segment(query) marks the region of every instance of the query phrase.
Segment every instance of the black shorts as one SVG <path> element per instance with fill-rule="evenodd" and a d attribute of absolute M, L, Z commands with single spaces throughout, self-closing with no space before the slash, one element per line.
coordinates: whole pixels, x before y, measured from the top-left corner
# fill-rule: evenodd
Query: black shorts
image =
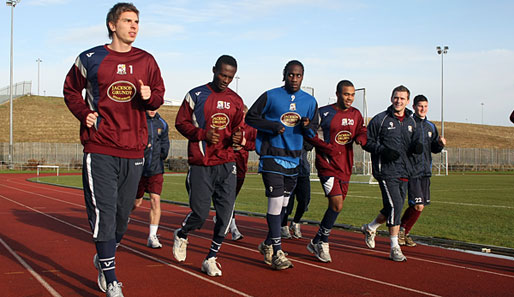
<path fill-rule="evenodd" d="M 394 178 L 393 179 L 379 180 L 379 183 L 382 195 L 383 207 L 380 212 L 387 218 L 386 222 L 388 227 L 400 225 L 401 221 L 401 216 L 404 203 L 407 192 L 407 184 L 409 182 Z"/>
<path fill-rule="evenodd" d="M 289 197 L 296 186 L 297 176 L 288 176 L 275 173 L 266 172 L 262 172 L 262 177 L 265 188 L 265 193 L 266 197 L 278 197 L 285 196 Z"/>
<path fill-rule="evenodd" d="M 408 186 L 408 202 L 410 206 L 419 205 L 426 205 L 430 204 L 430 177 L 422 177 L 416 178 L 409 179 Z"/>

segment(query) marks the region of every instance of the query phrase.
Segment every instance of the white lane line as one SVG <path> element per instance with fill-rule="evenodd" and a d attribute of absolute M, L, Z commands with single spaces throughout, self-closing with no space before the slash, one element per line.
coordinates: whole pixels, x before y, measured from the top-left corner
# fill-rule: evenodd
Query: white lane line
<path fill-rule="evenodd" d="M 230 287 L 207 278 L 203 276 L 174 265 L 172 263 L 166 262 L 137 250 L 123 244 L 121 246 L 135 253 L 152 260 L 167 265 L 167 266 L 188 274 L 199 279 L 207 282 L 214 285 L 232 292 L 238 295 L 243 296 L 250 297 L 252 296 L 243 292 Z M 78 226 L 72 224 L 48 214 L 16 201 L 4 196 L 0 194 L 0 197 L 6 200 L 33 211 L 47 217 L 62 223 L 73 228 L 77 229 L 86 233 L 91 234 L 90 231 Z M 60 295 L 54 295 L 57 296 L 62 296 Z M 41 279 L 43 282 L 45 280 Z"/>
<path fill-rule="evenodd" d="M 28 272 L 32 274 L 32 275 L 52 296 L 57 297 L 63 297 L 51 286 L 27 263 L 13 250 L 11 248 L 2 238 L 0 238 L 0 242 L 9 252 Z"/>

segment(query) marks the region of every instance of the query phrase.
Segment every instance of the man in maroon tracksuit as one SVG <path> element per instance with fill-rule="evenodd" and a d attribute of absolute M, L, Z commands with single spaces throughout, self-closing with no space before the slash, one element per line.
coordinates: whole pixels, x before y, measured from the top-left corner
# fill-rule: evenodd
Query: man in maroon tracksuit
<path fill-rule="evenodd" d="M 233 79 L 237 70 L 237 61 L 232 57 L 224 54 L 217 61 L 213 69 L 213 82 L 196 87 L 188 92 L 177 114 L 175 125 L 178 131 L 188 139 L 188 157 L 189 169 L 186 182 L 191 210 L 182 224 L 181 228 L 175 230 L 174 237 L 173 256 L 180 262 L 185 261 L 187 255 L 188 233 L 201 228 L 209 214 L 211 200 L 216 210 L 216 220 L 210 249 L 202 265 L 201 270 L 210 276 L 222 276 L 216 256 L 228 230 L 234 208 L 236 181 L 236 167 L 233 147 L 234 143 L 240 144 L 242 139 L 242 124 L 244 116 L 243 110 L 244 106 L 242 99 L 232 90 L 228 86 Z"/>
<path fill-rule="evenodd" d="M 338 83 L 336 89 L 337 103 L 319 108 L 320 124 L 318 134 L 313 138 L 306 139 L 316 147 L 316 159 L 315 163 L 321 183 L 328 201 L 328 206 L 320 223 L 320 227 L 314 238 L 309 242 L 307 249 L 323 262 L 331 262 L 328 239 L 331 230 L 343 206 L 347 193 L 353 165 L 353 144 L 365 145 L 367 140 L 367 131 L 360 111 L 352 106 L 355 95 L 354 84 L 347 80 L 343 80 Z"/>
<path fill-rule="evenodd" d="M 108 13 L 106 23 L 112 43 L 98 46 L 85 51 L 79 55 L 66 77 L 64 85 L 64 99 L 69 109 L 80 122 L 80 138 L 84 147 L 83 170 L 83 185 L 87 214 L 97 252 L 93 261 L 98 271 L 98 287 L 109 296 L 122 296 L 121 285 L 115 276 L 115 250 L 127 228 L 128 218 L 134 202 L 138 184 L 143 168 L 143 158 L 148 139 L 145 110 L 153 110 L 162 105 L 165 88 L 157 63 L 149 53 L 131 46 L 138 34 L 139 13 L 136 7 L 127 3 L 117 3 Z M 84 89 L 86 97 L 81 96 Z"/>

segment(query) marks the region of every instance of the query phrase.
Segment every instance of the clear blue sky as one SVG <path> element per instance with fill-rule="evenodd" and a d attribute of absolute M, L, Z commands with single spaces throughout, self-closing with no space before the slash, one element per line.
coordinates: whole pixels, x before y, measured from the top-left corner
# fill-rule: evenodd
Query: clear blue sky
<path fill-rule="evenodd" d="M 305 64 L 304 86 L 313 87 L 319 106 L 325 105 L 334 94 L 336 83 L 342 79 L 350 79 L 359 88 L 366 88 L 370 116 L 388 107 L 391 89 L 400 84 L 406 85 L 414 95 L 424 93 L 430 100 L 429 119 L 439 121 L 441 112 L 441 57 L 436 52 L 436 45 L 447 45 L 451 48 L 444 58 L 444 120 L 469 123 L 482 123 L 482 109 L 484 124 L 512 126 L 508 118 L 514 106 L 514 1 L 445 1 L 433 0 L 390 1 L 266 0 L 190 1 L 186 0 L 166 1 L 133 1 L 140 11 L 140 32 L 134 45 L 153 53 L 159 64 L 167 87 L 165 99 L 182 99 L 189 89 L 210 81 L 212 77 L 211 69 L 219 54 L 231 54 L 238 60 L 238 90 L 247 105 L 251 105 L 260 94 L 268 89 L 282 85 L 281 72 L 286 62 L 296 58 Z M 78 54 L 91 47 L 109 42 L 105 25 L 105 15 L 115 1 L 41 0 L 22 0 L 14 10 L 14 81 L 33 80 L 32 92 L 37 93 L 37 58 L 41 58 L 41 94 L 61 96 L 64 77 Z M 9 85 L 10 7 L 2 5 L 0 12 L 0 88 Z M 235 79 L 230 88 L 236 89 Z"/>

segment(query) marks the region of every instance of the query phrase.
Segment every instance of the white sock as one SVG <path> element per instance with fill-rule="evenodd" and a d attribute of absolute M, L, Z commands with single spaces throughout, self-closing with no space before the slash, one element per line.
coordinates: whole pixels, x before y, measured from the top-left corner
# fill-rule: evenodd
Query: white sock
<path fill-rule="evenodd" d="M 149 236 L 156 235 L 158 229 L 158 225 L 156 225 L 150 224 L 150 231 Z"/>
<path fill-rule="evenodd" d="M 378 224 L 375 218 L 371 223 L 368 224 L 368 228 L 372 231 L 376 231 L 377 228 L 378 230 L 378 226 L 379 228 L 381 224 L 379 222 Z"/>
<path fill-rule="evenodd" d="M 395 247 L 399 247 L 398 239 L 398 235 L 394 235 L 396 236 L 391 235 L 390 238 L 391 249 Z"/>
<path fill-rule="evenodd" d="M 237 224 L 236 226 L 235 218 L 232 218 L 231 221 L 230 226 L 230 230 L 233 231 L 236 229 L 237 229 Z"/>

